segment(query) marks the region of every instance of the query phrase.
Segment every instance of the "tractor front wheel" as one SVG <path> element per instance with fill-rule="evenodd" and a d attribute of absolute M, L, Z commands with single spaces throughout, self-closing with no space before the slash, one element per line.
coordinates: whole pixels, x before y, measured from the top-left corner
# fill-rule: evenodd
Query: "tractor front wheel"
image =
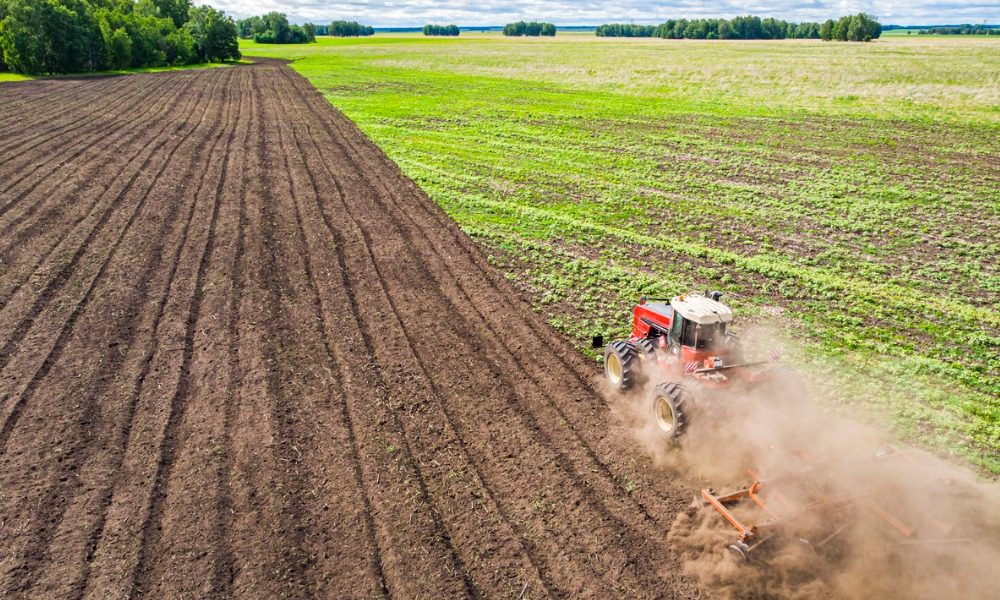
<path fill-rule="evenodd" d="M 606 378 L 616 391 L 623 392 L 630 388 L 638 381 L 641 368 L 641 362 L 636 347 L 630 342 L 622 341 L 611 342 L 606 348 L 604 355 L 604 370 Z"/>
<path fill-rule="evenodd" d="M 684 416 L 685 406 L 688 400 L 687 392 L 682 384 L 673 382 L 656 385 L 652 394 L 652 410 L 654 422 L 661 432 L 671 440 L 681 434 L 686 424 Z"/>

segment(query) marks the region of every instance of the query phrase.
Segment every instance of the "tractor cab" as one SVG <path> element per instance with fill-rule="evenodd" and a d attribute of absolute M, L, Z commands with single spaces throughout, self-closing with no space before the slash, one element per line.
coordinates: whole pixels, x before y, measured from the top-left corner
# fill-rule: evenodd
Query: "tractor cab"
<path fill-rule="evenodd" d="M 673 317 L 669 332 L 669 339 L 675 353 L 679 351 L 679 360 L 683 363 L 695 362 L 700 365 L 710 358 L 725 352 L 723 346 L 727 324 L 733 320 L 732 311 L 718 300 L 722 293 L 714 292 L 708 297 L 693 294 L 677 296 L 671 299 L 670 304 L 673 309 Z"/>
<path fill-rule="evenodd" d="M 724 341 L 727 323 L 733 320 L 732 311 L 719 301 L 721 292 L 713 292 L 706 296 L 695 294 L 677 296 L 669 300 L 642 298 L 633 311 L 633 327 L 630 341 L 648 348 L 654 348 L 672 355 L 674 362 L 688 363 L 697 362 L 699 366 L 712 356 L 725 354 Z"/>

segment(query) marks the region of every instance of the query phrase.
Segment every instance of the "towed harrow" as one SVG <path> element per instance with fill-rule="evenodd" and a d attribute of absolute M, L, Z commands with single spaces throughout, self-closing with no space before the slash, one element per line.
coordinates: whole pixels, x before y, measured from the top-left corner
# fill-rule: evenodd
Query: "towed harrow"
<path fill-rule="evenodd" d="M 752 469 L 747 469 L 752 482 L 733 492 L 719 493 L 710 488 L 701 491 L 705 506 L 713 508 L 737 530 L 737 540 L 727 547 L 746 561 L 760 545 L 779 535 L 791 536 L 819 552 L 836 541 L 842 534 L 867 516 L 873 516 L 895 535 L 899 543 L 910 545 L 933 545 L 969 541 L 955 535 L 955 528 L 929 515 L 912 501 L 914 490 L 900 489 L 889 482 L 893 477 L 882 477 L 894 469 L 920 470 L 920 464 L 904 452 L 889 448 L 849 465 L 834 465 L 816 461 L 804 452 L 791 453 L 773 478 L 764 478 Z M 925 489 L 915 491 L 918 495 L 929 492 L 936 483 L 928 478 Z M 853 480 L 846 474 L 859 471 L 866 474 Z"/>

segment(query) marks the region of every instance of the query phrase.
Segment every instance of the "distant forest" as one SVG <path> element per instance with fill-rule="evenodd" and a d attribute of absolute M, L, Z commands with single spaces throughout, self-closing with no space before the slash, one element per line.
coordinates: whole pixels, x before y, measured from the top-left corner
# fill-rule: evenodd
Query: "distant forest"
<path fill-rule="evenodd" d="M 429 24 L 424 26 L 423 30 L 423 35 L 428 36 L 460 36 L 460 31 L 458 25 L 433 25 Z"/>
<path fill-rule="evenodd" d="M 822 39 L 828 41 L 869 41 L 881 35 L 882 28 L 875 18 L 862 13 L 822 23 L 793 23 L 771 18 L 762 19 L 756 16 L 738 17 L 731 20 L 723 19 L 671 19 L 659 25 L 607 24 L 597 27 L 596 32 L 597 37 L 651 37 L 667 39 L 723 39 L 746 40 L 801 39 Z"/>
<path fill-rule="evenodd" d="M 370 26 L 362 25 L 354 21 L 349 22 L 345 21 L 335 21 L 330 24 L 329 35 L 336 37 L 365 37 L 374 35 L 374 28 Z"/>
<path fill-rule="evenodd" d="M 555 25 L 551 23 L 529 22 L 520 21 L 515 23 L 509 23 L 505 25 L 502 31 L 504 36 L 529 36 L 533 37 L 542 36 L 555 36 L 557 31 Z"/>
<path fill-rule="evenodd" d="M 258 43 L 279 44 L 306 43 L 315 42 L 315 37 L 317 33 L 317 26 L 311 23 L 307 23 L 301 26 L 295 25 L 290 25 L 285 14 L 277 12 L 271 12 L 259 17 L 253 17 L 237 21 L 237 26 L 240 38 L 245 39 L 252 39 Z"/>
<path fill-rule="evenodd" d="M 933 34 L 940 35 L 1000 35 L 1000 29 L 995 26 L 977 25 L 966 24 L 964 25 L 935 27 L 918 31 L 919 35 L 929 35 Z"/>

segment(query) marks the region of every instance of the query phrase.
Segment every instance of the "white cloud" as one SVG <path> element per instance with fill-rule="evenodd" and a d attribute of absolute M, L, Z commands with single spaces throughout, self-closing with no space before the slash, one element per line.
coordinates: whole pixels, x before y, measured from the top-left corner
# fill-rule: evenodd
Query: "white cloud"
<path fill-rule="evenodd" d="M 405 26 L 418 27 L 428 23 L 453 23 L 463 26 L 501 25 L 515 20 L 541 20 L 563 25 L 594 25 L 609 22 L 628 22 L 656 24 L 670 18 L 713 17 L 731 17 L 751 14 L 763 17 L 774 17 L 791 21 L 819 21 L 859 12 L 875 14 L 883 24 L 917 24 L 1000 23 L 1000 0 L 985 1 L 923 0 L 791 0 L 783 1 L 749 0 L 620 0 L 607 2 L 555 0 L 504 0 L 486 3 L 463 0 L 377 0 L 284 2 L 280 0 L 208 0 L 211 5 L 239 18 L 275 11 L 286 13 L 293 22 L 325 23 L 336 19 L 355 20 L 377 27 Z"/>

